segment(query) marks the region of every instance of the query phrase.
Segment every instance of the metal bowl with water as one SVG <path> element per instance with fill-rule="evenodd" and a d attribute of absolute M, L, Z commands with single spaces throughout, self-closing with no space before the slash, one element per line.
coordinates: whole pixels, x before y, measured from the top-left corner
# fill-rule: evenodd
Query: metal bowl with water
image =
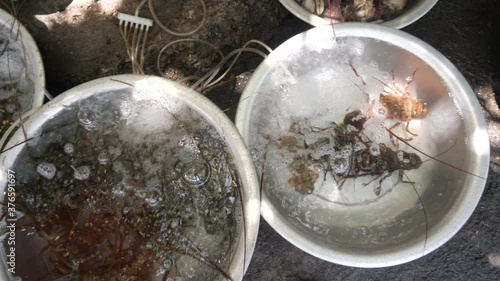
<path fill-rule="evenodd" d="M 436 4 L 438 0 L 415 0 L 411 1 L 408 1 L 408 4 L 400 15 L 390 20 L 380 23 L 382 25 L 399 29 L 411 24 L 423 16 Z M 281 4 L 294 15 L 304 21 L 314 26 L 332 25 L 332 19 L 321 17 L 311 13 L 298 4 L 296 0 L 280 0 Z M 337 23 L 334 19 L 333 23 Z"/>
<path fill-rule="evenodd" d="M 36 280 L 48 278 L 70 280 L 76 279 L 95 280 L 125 279 L 135 274 L 142 280 L 166 280 L 166 276 L 184 278 L 191 280 L 227 280 L 223 276 L 236 280 L 241 280 L 253 253 L 260 219 L 259 188 L 251 158 L 233 123 L 208 99 L 184 86 L 162 78 L 137 75 L 120 75 L 91 81 L 67 91 L 51 101 L 35 113 L 11 139 L 7 146 L 11 149 L 1 155 L 0 187 L 2 191 L 2 201 L 17 207 L 18 212 L 10 212 L 2 222 L 2 259 L 0 275 L 2 280 L 17 280 L 7 273 L 15 265 L 16 276 L 23 276 L 23 280 Z M 7 241 L 10 236 L 15 237 L 16 246 L 13 251 Z M 14 263 L 9 262 L 12 250 L 15 254 Z M 6 220 L 17 228 L 6 228 Z"/>
<path fill-rule="evenodd" d="M 330 26 L 317 27 L 293 37 L 278 47 L 258 68 L 244 91 L 237 111 L 236 124 L 249 148 L 263 183 L 261 208 L 264 219 L 281 235 L 294 245 L 315 256 L 334 263 L 358 267 L 384 267 L 408 262 L 428 254 L 448 241 L 466 223 L 479 201 L 487 178 L 489 158 L 489 140 L 481 108 L 472 90 L 462 75 L 444 56 L 424 42 L 404 32 L 378 25 L 357 23 L 344 23 L 335 26 L 335 39 Z M 360 160 L 350 160 L 349 178 L 333 177 L 332 169 L 337 163 L 327 159 L 335 159 L 335 135 L 346 141 L 339 128 L 347 114 L 356 110 L 369 111 L 363 132 L 366 141 L 373 140 L 396 151 L 414 152 L 423 163 L 410 168 L 380 171 L 372 176 L 355 176 Z M 406 84 L 413 99 L 426 105 L 428 113 L 410 121 L 407 132 L 404 123 L 393 129 L 408 141 L 395 141 L 386 130 L 390 121 L 385 110 L 383 120 L 378 123 L 375 98 L 388 86 L 393 86 L 393 74 L 395 83 L 403 90 Z M 380 130 L 366 131 L 369 122 L 374 123 Z M 436 156 L 437 161 L 427 156 Z"/>

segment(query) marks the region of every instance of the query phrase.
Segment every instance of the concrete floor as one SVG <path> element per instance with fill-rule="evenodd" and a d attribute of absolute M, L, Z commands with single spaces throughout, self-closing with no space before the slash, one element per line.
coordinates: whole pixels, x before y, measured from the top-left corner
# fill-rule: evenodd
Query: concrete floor
<path fill-rule="evenodd" d="M 497 165 L 500 148 L 500 132 L 497 112 L 492 110 L 492 114 L 485 110 L 485 115 L 488 121 L 492 152 L 491 168 L 483 196 L 475 212 L 463 228 L 446 244 L 430 254 L 417 260 L 403 265 L 377 269 L 361 269 L 342 266 L 323 261 L 303 252 L 279 236 L 265 221 L 261 222 L 259 235 L 255 252 L 244 281 L 274 280 L 301 281 L 352 280 L 500 280 L 500 170 Z M 494 91 L 500 91 L 500 5 L 500 1 L 488 0 L 469 1 L 465 0 L 441 0 L 426 16 L 403 30 L 422 39 L 444 54 L 460 70 L 476 92 L 485 91 L 492 97 L 487 103 L 480 99 L 483 104 L 493 104 L 489 109 L 495 109 Z M 291 16 L 284 23 L 287 38 L 308 28 L 299 20 Z"/>

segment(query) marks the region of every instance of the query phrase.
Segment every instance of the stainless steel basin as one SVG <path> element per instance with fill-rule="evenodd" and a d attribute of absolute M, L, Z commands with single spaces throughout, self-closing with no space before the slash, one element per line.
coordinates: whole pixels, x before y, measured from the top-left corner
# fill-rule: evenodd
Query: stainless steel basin
<path fill-rule="evenodd" d="M 424 42 L 404 32 L 379 25 L 358 23 L 335 24 L 335 34 L 330 26 L 317 27 L 293 37 L 278 47 L 257 69 L 244 92 L 238 108 L 236 124 L 249 147 L 262 180 L 262 216 L 282 236 L 301 249 L 315 256 L 331 262 L 358 267 L 384 267 L 408 262 L 428 254 L 449 240 L 467 221 L 480 199 L 486 180 L 489 164 L 489 140 L 481 108 L 472 90 L 462 75 L 444 56 Z M 419 166 L 376 173 L 372 176 L 350 173 L 350 178 L 332 177 L 332 168 L 336 163 L 325 161 L 325 157 L 334 157 L 334 136 L 347 113 L 357 109 L 364 110 L 369 117 L 362 132 L 370 139 L 393 149 L 416 154 L 423 163 Z M 385 86 L 392 86 L 392 72 L 395 82 L 403 91 L 408 82 L 409 92 L 413 99 L 426 105 L 428 112 L 427 116 L 410 120 L 408 130 L 418 136 L 407 133 L 404 123 L 393 130 L 409 141 L 392 141 L 389 133 L 376 122 L 388 128 L 395 123 L 386 116 L 378 120 L 377 101 Z M 329 145 L 322 145 L 317 150 L 311 149 L 322 139 L 329 139 Z M 351 171 L 359 170 L 360 163 L 350 159 Z M 307 181 L 314 183 L 306 190 L 295 191 Z M 381 130 L 367 131 L 369 121 Z M 297 159 L 303 159 L 302 166 L 294 164 Z M 437 156 L 437 161 L 427 156 Z M 382 187 L 377 193 L 378 183 Z"/>

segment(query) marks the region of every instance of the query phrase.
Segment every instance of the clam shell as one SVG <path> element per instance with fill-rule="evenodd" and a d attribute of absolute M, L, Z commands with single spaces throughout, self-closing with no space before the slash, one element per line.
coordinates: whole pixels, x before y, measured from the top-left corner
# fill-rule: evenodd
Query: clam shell
<path fill-rule="evenodd" d="M 407 3 L 407 0 L 383 0 L 384 4 L 393 10 L 397 12 L 402 11 L 405 7 Z"/>
<path fill-rule="evenodd" d="M 322 15 L 325 9 L 325 4 L 324 0 L 304 0 L 302 3 L 302 7 L 308 11 L 314 14 L 318 15 Z"/>

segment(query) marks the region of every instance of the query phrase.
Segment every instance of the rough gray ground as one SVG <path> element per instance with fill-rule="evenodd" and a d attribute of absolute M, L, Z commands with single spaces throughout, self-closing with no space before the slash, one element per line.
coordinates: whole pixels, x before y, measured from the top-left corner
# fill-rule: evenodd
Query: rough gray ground
<path fill-rule="evenodd" d="M 500 280 L 500 171 L 496 163 L 500 163 L 500 114 L 496 109 L 495 91 L 500 91 L 500 19 L 500 0 L 441 0 L 427 15 L 404 30 L 422 39 L 436 48 L 452 61 L 464 75 L 478 95 L 483 105 L 490 110 L 484 112 L 488 120 L 490 137 L 492 144 L 492 162 L 487 184 L 481 202 L 467 224 L 446 244 L 434 252 L 418 260 L 403 265 L 379 269 L 359 269 L 332 264 L 313 257 L 296 248 L 279 236 L 266 222 L 262 221 L 255 253 L 244 281 L 272 280 L 303 281 L 352 280 Z M 22 17 L 39 44 L 47 69 L 48 87 L 56 94 L 85 81 L 110 74 L 130 72 L 130 67 L 113 16 L 107 9 L 132 13 L 138 1 L 88 0 L 89 5 L 76 7 L 75 3 L 85 0 L 28 0 L 27 5 L 22 11 Z M 264 40 L 273 47 L 310 27 L 291 15 L 282 20 L 286 13 L 276 0 L 245 0 L 233 1 L 212 0 L 211 24 L 198 36 L 219 44 L 226 53 L 252 38 Z M 213 100 L 233 118 L 240 93 L 248 76 L 239 76 L 207 94 Z M 261 60 L 254 57 L 246 57 L 235 74 L 255 67 Z M 155 57 L 154 44 L 160 44 L 162 37 L 154 30 L 148 55 Z M 116 7 L 105 6 L 114 2 L 121 3 Z M 149 62 L 147 70 L 154 71 L 154 67 Z"/>

